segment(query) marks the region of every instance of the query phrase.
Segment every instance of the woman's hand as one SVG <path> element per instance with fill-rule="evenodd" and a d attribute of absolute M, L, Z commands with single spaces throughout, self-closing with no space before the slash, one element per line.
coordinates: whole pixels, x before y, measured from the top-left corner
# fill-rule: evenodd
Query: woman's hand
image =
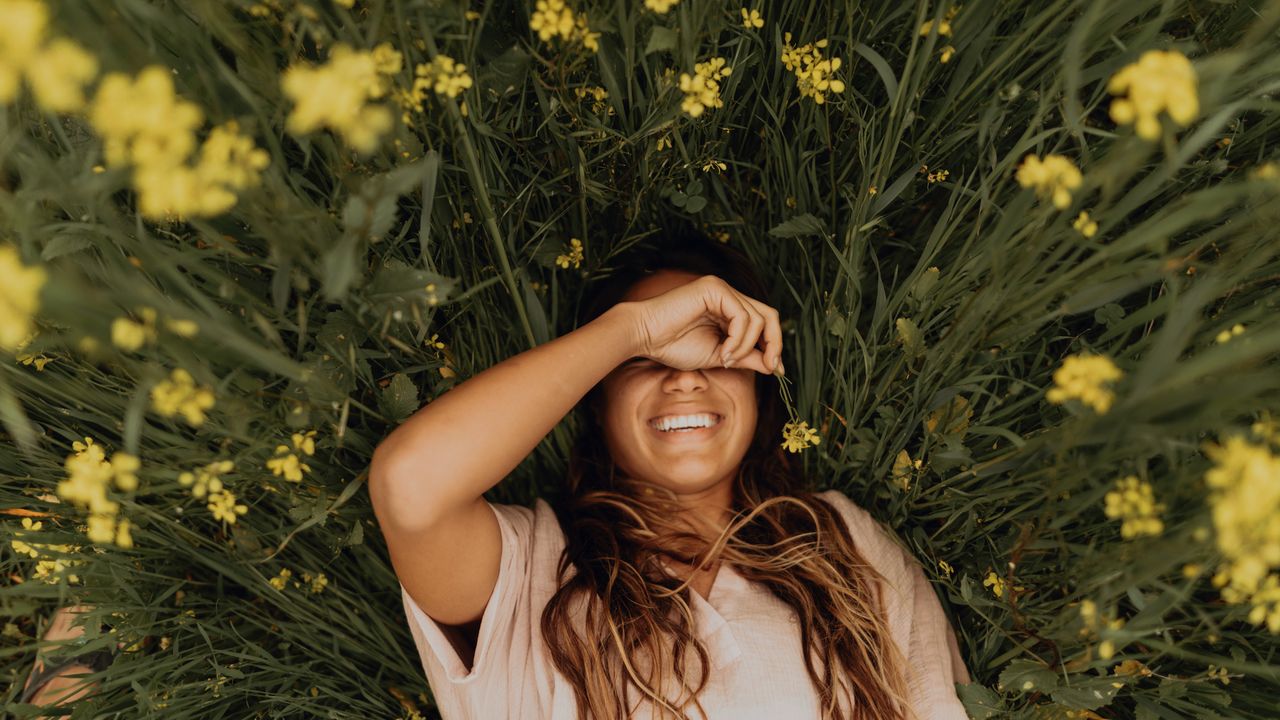
<path fill-rule="evenodd" d="M 635 302 L 636 335 L 641 346 L 638 354 L 679 370 L 730 367 L 746 368 L 769 375 L 781 367 L 782 338 L 778 312 L 773 308 L 738 292 L 725 281 L 714 275 L 704 275 L 696 280 L 649 299 Z"/>

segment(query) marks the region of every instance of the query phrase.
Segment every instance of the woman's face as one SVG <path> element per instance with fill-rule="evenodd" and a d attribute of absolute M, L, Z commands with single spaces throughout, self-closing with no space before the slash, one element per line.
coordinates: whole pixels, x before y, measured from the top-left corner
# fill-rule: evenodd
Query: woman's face
<path fill-rule="evenodd" d="M 756 429 L 757 411 L 754 370 L 737 368 L 713 368 L 683 371 L 637 356 L 617 367 L 602 381 L 603 405 L 600 416 L 607 445 L 621 474 L 668 488 L 689 504 L 728 509 L 731 505 L 732 484 Z M 622 301 L 643 301 L 695 280 L 699 276 L 680 271 L 662 270 L 635 283 Z M 685 432 L 662 432 L 651 424 L 665 415 L 714 414 L 719 421 L 711 428 Z"/>

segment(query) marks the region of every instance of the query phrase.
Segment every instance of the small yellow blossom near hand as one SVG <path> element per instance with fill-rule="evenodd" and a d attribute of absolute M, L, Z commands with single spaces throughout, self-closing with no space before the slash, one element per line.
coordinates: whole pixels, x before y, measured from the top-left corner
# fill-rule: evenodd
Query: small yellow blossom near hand
<path fill-rule="evenodd" d="M 1042 159 L 1034 155 L 1027 155 L 1017 171 L 1016 178 L 1021 186 L 1034 189 L 1042 199 L 1052 199 L 1054 206 L 1059 209 L 1065 209 L 1071 203 L 1071 193 L 1082 184 L 1082 174 L 1070 159 L 1060 155 L 1051 154 Z"/>
<path fill-rule="evenodd" d="M 0 351 L 11 352 L 21 348 L 33 331 L 33 320 L 40 303 L 40 292 L 47 279 L 46 271 L 41 267 L 24 265 L 16 248 L 9 243 L 0 244 L 0 278 L 5 278 L 0 284 Z"/>
<path fill-rule="evenodd" d="M 1074 354 L 1065 358 L 1061 367 L 1054 372 L 1053 377 L 1056 386 L 1046 392 L 1046 401 L 1058 405 L 1069 399 L 1077 399 L 1091 407 L 1099 414 L 1107 413 L 1114 399 L 1114 394 L 1103 387 L 1104 383 L 1113 382 L 1123 377 L 1123 372 L 1119 370 L 1109 358 L 1099 355 Z"/>
<path fill-rule="evenodd" d="M 568 255 L 562 254 L 558 255 L 556 259 L 556 264 L 563 269 L 568 269 L 571 263 L 576 270 L 584 258 L 582 241 L 576 238 L 571 238 L 570 242 L 571 248 Z"/>
<path fill-rule="evenodd" d="M 821 442 L 817 430 L 809 427 L 806 421 L 793 422 L 785 423 L 783 431 L 784 440 L 781 446 L 789 452 L 796 453 L 811 446 L 816 446 Z"/>
<path fill-rule="evenodd" d="M 758 10 L 752 9 L 742 8 L 741 11 L 743 26 L 748 29 L 763 27 L 764 21 Z"/>
<path fill-rule="evenodd" d="M 1003 597 L 1004 587 L 1004 582 L 994 571 L 990 571 L 983 583 L 984 587 L 990 587 L 993 593 L 997 597 Z"/>
<path fill-rule="evenodd" d="M 1196 73 L 1187 57 L 1176 51 L 1149 50 L 1143 53 L 1137 62 L 1124 67 L 1109 80 L 1107 89 L 1113 96 L 1128 92 L 1128 97 L 1115 99 L 1111 104 L 1110 117 L 1118 124 L 1136 123 L 1136 133 L 1146 141 L 1159 138 L 1160 126 L 1157 115 L 1164 110 L 1175 123 L 1187 127 L 1199 114 Z"/>

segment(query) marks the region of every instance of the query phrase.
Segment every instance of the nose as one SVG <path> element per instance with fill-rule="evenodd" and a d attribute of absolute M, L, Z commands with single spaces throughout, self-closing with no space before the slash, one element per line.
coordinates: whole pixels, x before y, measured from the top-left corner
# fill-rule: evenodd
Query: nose
<path fill-rule="evenodd" d="M 681 370 L 672 368 L 668 372 L 662 383 L 662 387 L 665 392 L 681 391 L 688 392 L 698 389 L 705 389 L 707 385 L 706 374 L 700 370 Z"/>

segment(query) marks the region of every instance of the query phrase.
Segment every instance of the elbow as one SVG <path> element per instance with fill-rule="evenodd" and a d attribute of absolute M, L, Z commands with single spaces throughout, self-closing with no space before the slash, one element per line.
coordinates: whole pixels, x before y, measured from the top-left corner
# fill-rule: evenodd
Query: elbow
<path fill-rule="evenodd" d="M 418 530 L 428 526 L 434 521 L 433 503 L 426 502 L 430 493 L 427 482 L 420 468 L 406 466 L 403 460 L 387 453 L 379 447 L 373 454 L 368 473 L 368 490 L 372 507 L 380 525 L 384 527 L 393 527 L 399 530 Z"/>

